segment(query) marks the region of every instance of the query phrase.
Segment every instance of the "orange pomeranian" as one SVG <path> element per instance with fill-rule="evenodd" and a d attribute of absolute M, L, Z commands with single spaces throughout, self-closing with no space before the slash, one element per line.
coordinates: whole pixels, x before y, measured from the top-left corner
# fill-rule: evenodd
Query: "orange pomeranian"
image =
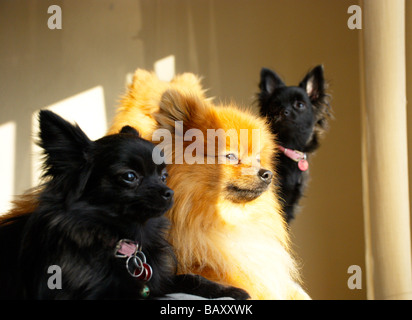
<path fill-rule="evenodd" d="M 253 299 L 310 299 L 299 284 L 299 274 L 290 251 L 289 235 L 281 213 L 281 207 L 272 190 L 272 161 L 275 150 L 274 139 L 264 121 L 247 111 L 242 111 L 234 106 L 216 106 L 207 98 L 198 78 L 188 73 L 178 76 L 169 83 L 160 81 L 153 73 L 138 69 L 127 93 L 123 98 L 109 133 L 116 132 L 124 125 L 131 125 L 140 131 L 145 139 L 151 139 L 164 152 L 163 156 L 168 159 L 168 186 L 175 191 L 175 204 L 167 214 L 171 222 L 169 239 L 175 250 L 179 264 L 179 272 L 199 274 L 211 280 L 245 289 Z"/>

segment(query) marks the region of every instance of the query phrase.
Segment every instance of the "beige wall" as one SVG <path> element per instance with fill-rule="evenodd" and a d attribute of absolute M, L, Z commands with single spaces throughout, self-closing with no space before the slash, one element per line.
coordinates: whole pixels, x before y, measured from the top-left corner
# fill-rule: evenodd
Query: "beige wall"
<path fill-rule="evenodd" d="M 364 275 L 362 290 L 349 290 L 347 286 L 349 265 L 359 265 L 365 272 L 362 203 L 360 126 L 359 31 L 347 29 L 347 9 L 355 0 L 209 0 L 124 0 L 120 1 L 92 0 L 49 1 L 43 0 L 7 0 L 0 3 L 0 125 L 12 121 L 16 124 L 16 144 L 13 192 L 20 193 L 31 185 L 30 137 L 32 112 L 97 86 L 102 86 L 108 122 L 112 118 L 118 97 L 123 90 L 126 74 L 138 67 L 151 69 L 156 61 L 169 55 L 175 55 L 177 73 L 191 71 L 204 76 L 204 84 L 211 89 L 209 93 L 223 100 L 232 99 L 242 105 L 250 105 L 254 99 L 261 66 L 273 68 L 283 76 L 288 84 L 297 84 L 310 68 L 321 63 L 325 66 L 326 77 L 330 80 L 335 119 L 321 147 L 311 161 L 311 180 L 299 215 L 292 228 L 296 251 L 302 262 L 305 285 L 313 299 L 366 299 L 366 284 Z M 53 4 L 61 5 L 63 16 L 63 30 L 49 30 L 47 26 L 47 7 Z"/>

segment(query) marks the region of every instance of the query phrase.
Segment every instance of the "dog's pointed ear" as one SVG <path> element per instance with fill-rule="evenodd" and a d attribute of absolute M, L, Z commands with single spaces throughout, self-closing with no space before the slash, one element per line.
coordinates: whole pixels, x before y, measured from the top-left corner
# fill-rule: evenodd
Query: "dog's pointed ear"
<path fill-rule="evenodd" d="M 323 66 L 319 65 L 313 69 L 309 72 L 307 74 L 304 78 L 299 85 L 302 88 L 306 91 L 312 103 L 315 103 L 324 96 L 325 92 L 325 84 Z"/>
<path fill-rule="evenodd" d="M 183 122 L 184 124 L 185 130 L 192 128 L 197 128 L 200 124 L 202 122 L 206 121 L 207 106 L 206 106 L 207 102 L 203 100 L 191 91 L 177 90 L 170 89 L 170 90 L 165 91 L 161 98 L 159 106 L 159 112 L 155 116 L 160 128 L 166 129 L 171 132 L 175 132 L 175 122 Z"/>
<path fill-rule="evenodd" d="M 281 79 L 276 73 L 271 70 L 266 68 L 262 68 L 260 74 L 260 80 L 259 87 L 261 91 L 269 94 L 273 93 L 273 91 L 280 87 L 281 87 L 285 86 L 284 82 Z"/>
<path fill-rule="evenodd" d="M 86 135 L 77 125 L 73 125 L 56 114 L 47 110 L 41 110 L 39 114 L 40 130 L 39 135 L 40 141 L 38 142 L 39 146 L 43 148 L 43 152 L 45 156 L 44 169 L 44 176 L 51 176 L 53 177 L 73 174 L 83 168 L 87 162 L 88 156 L 88 152 L 92 144 L 92 142 Z"/>
<path fill-rule="evenodd" d="M 122 133 L 134 135 L 138 137 L 140 137 L 140 135 L 139 131 L 138 131 L 134 128 L 128 125 L 126 126 L 124 126 L 120 131 L 120 133 Z"/>

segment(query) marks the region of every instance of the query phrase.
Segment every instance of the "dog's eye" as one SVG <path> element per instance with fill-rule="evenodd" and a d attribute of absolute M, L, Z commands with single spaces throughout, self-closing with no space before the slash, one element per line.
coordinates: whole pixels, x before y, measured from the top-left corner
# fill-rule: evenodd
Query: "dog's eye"
<path fill-rule="evenodd" d="M 125 181 L 127 183 L 133 183 L 137 181 L 138 179 L 138 177 L 136 173 L 132 171 L 127 171 L 129 172 L 126 172 L 121 176 L 124 182 Z"/>
<path fill-rule="evenodd" d="M 168 173 L 166 172 L 162 172 L 162 174 L 160 178 L 161 178 L 161 181 L 165 183 L 168 177 Z"/>
<path fill-rule="evenodd" d="M 306 104 L 304 102 L 300 101 L 297 101 L 294 103 L 294 107 L 297 109 L 302 110 L 306 108 Z"/>
<path fill-rule="evenodd" d="M 230 153 L 226 155 L 226 157 L 229 161 L 231 163 L 236 163 L 234 164 L 238 163 L 238 158 L 235 154 L 231 153 Z"/>

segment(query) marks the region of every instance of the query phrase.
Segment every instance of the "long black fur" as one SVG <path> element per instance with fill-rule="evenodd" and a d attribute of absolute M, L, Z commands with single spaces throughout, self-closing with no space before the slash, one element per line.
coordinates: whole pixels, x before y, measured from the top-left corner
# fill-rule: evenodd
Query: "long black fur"
<path fill-rule="evenodd" d="M 306 153 L 307 157 L 319 147 L 319 140 L 328 127 L 328 119 L 331 115 L 331 109 L 329 103 L 329 96 L 326 92 L 327 84 L 324 78 L 323 67 L 320 65 L 309 71 L 298 86 L 287 86 L 275 72 L 266 68 L 261 68 L 258 98 L 261 116 L 265 117 L 270 125 L 271 131 L 277 135 L 277 143 L 286 148 Z M 302 172 L 298 167 L 297 163 L 281 153 L 277 160 L 280 189 L 280 196 L 283 201 L 283 207 L 286 221 L 290 223 L 295 217 L 298 205 L 308 181 L 309 171 Z"/>
<path fill-rule="evenodd" d="M 146 284 L 150 290 L 150 298 L 160 297 L 173 292 L 184 292 L 210 298 L 226 296 L 241 299 L 248 298 L 247 293 L 240 289 L 220 285 L 198 276 L 190 275 L 176 276 L 176 261 L 171 247 L 164 237 L 169 224 L 164 214 L 172 205 L 174 192 L 165 185 L 166 173 L 164 164 L 156 165 L 152 159 L 153 144 L 139 137 L 138 132 L 130 127 L 124 127 L 119 134 L 110 135 L 92 142 L 78 126 L 73 125 L 50 111 L 41 111 L 39 116 L 40 122 L 40 145 L 44 151 L 44 184 L 38 199 L 37 208 L 28 214 L 3 218 L 0 222 L 0 299 L 142 299 L 141 291 Z M 153 268 L 153 277 L 147 283 L 131 276 L 126 269 L 126 259 L 114 257 L 115 245 L 121 239 L 129 239 L 140 243 L 148 264 Z M 49 266 L 58 266 L 61 270 L 62 289 L 50 288 L 49 279 L 54 275 Z"/>

